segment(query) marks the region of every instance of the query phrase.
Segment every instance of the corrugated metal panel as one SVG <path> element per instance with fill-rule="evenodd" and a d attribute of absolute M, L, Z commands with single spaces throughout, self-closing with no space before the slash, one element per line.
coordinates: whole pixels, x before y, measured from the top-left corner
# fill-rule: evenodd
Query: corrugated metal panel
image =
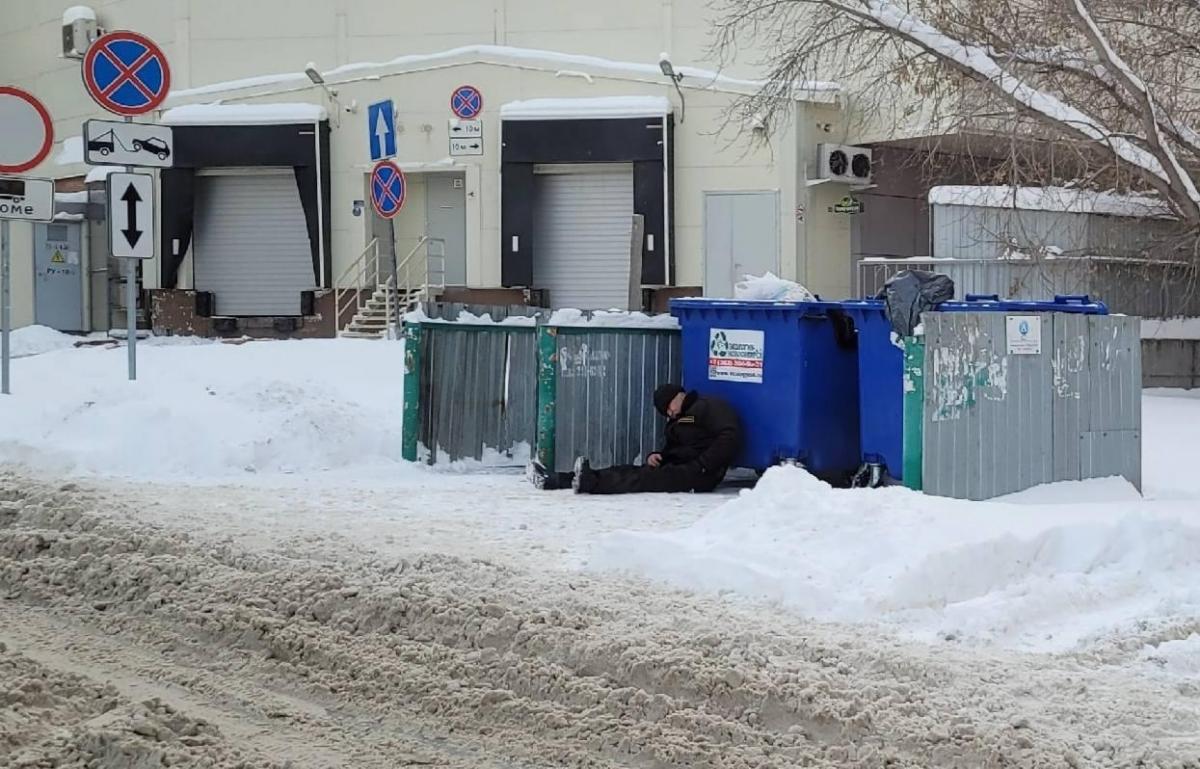
<path fill-rule="evenodd" d="M 932 205 L 931 210 L 931 254 L 936 257 L 967 259 L 997 259 L 1013 248 L 1030 254 L 1053 246 L 1063 255 L 1130 257 L 1140 255 L 1149 245 L 1165 240 L 1179 225 L 1169 221 L 1096 214 L 953 205 Z"/>
<path fill-rule="evenodd" d="M 429 461 L 483 459 L 486 448 L 511 453 L 523 443 L 532 449 L 536 433 L 536 331 L 531 327 L 485 326 L 422 323 L 421 423 L 420 442 L 430 453 Z"/>
<path fill-rule="evenodd" d="M 570 470 L 576 457 L 585 456 L 596 466 L 637 463 L 654 450 L 661 447 L 665 421 L 653 408 L 652 393 L 659 384 L 680 381 L 680 335 L 678 331 L 560 328 L 556 338 L 557 373 L 556 399 L 555 466 L 560 471 Z"/>
<path fill-rule="evenodd" d="M 924 489 L 931 494 L 971 499 L 986 499 L 1050 482 L 1121 474 L 1140 488 L 1141 380 L 1139 325 L 1134 317 L 1042 314 L 1042 353 L 1037 355 L 1008 354 L 1005 313 L 928 313 L 924 317 L 926 351 L 923 462 Z"/>
<path fill-rule="evenodd" d="M 1005 298 L 1025 300 L 1042 300 L 1057 294 L 1086 294 L 1107 304 L 1111 312 L 1151 318 L 1200 315 L 1200 288 L 1190 267 L 1176 263 L 1160 263 L 1127 259 L 1091 259 L 1080 258 L 1031 261 L 1003 261 L 992 259 L 961 260 L 945 259 L 865 260 L 859 263 L 859 293 L 864 296 L 875 296 L 890 277 L 904 270 L 919 269 L 943 273 L 954 279 L 957 297 L 962 298 L 969 294 L 997 294 Z"/>
<path fill-rule="evenodd" d="M 196 177 L 195 231 L 193 242 L 195 289 L 214 293 L 216 314 L 231 316 L 301 315 L 301 293 L 316 288 L 308 230 L 294 175 L 289 172 Z"/>
<path fill-rule="evenodd" d="M 535 177 L 533 282 L 536 287 L 548 290 L 552 308 L 607 309 L 614 308 L 627 309 L 629 305 L 633 203 L 633 178 L 632 165 L 621 169 L 592 172 L 544 174 Z"/>
<path fill-rule="evenodd" d="M 1005 315 L 984 313 L 933 313 L 925 315 L 926 345 L 926 395 L 924 437 L 924 488 L 931 494 L 972 499 L 984 499 L 1050 481 L 1053 477 L 1051 404 L 1047 392 L 1051 381 L 1050 356 L 1008 356 L 1006 350 Z"/>

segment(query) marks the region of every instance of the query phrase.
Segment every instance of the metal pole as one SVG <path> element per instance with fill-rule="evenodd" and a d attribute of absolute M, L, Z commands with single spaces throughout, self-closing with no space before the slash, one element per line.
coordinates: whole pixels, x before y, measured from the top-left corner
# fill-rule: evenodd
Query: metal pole
<path fill-rule="evenodd" d="M 129 381 L 136 381 L 136 313 L 137 293 L 136 289 L 137 275 L 137 259 L 130 258 L 126 259 L 127 265 L 126 307 L 127 317 L 128 376 Z M 127 124 L 133 122 L 133 118 L 126 115 L 125 120 Z M 131 166 L 126 166 L 126 172 L 134 172 L 135 168 Z"/>
<path fill-rule="evenodd" d="M 2 287 L 0 294 L 0 394 L 10 394 L 10 361 L 11 295 L 10 291 L 11 275 L 10 266 L 11 252 L 11 237 L 9 220 L 0 220 L 0 283 Z"/>

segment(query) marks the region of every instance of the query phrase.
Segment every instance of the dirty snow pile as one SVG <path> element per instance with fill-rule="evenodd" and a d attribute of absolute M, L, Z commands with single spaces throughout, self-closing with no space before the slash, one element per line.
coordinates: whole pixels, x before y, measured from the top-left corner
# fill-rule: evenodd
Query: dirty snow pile
<path fill-rule="evenodd" d="M 138 345 L 138 381 L 127 381 L 126 347 L 113 344 L 97 348 L 53 349 L 62 340 L 28 328 L 29 345 L 44 352 L 12 362 L 12 395 L 0 399 L 0 461 L 22 462 L 40 470 L 69 471 L 153 480 L 203 480 L 246 477 L 247 473 L 296 473 L 353 468 L 364 470 L 379 464 L 393 470 L 400 460 L 403 343 L 350 340 L 271 341 L 224 344 L 186 338 L 154 339 Z"/>
<path fill-rule="evenodd" d="M 1139 628 L 1191 627 L 1200 611 L 1200 481 L 1170 471 L 1172 464 L 1194 466 L 1199 452 L 1183 434 L 1200 422 L 1200 398 L 1147 397 L 1147 499 L 1121 478 L 1047 486 L 986 504 L 930 497 L 899 488 L 879 490 L 834 490 L 797 467 L 770 470 L 757 486 L 685 529 L 667 532 L 615 532 L 597 543 L 589 562 L 590 569 L 630 571 L 692 589 L 723 592 L 776 601 L 807 616 L 834 621 L 879 623 L 921 640 L 950 640 L 1046 651 L 1067 650 Z M 1200 668 L 1200 639 L 1176 640 L 1170 648 L 1146 650 L 1148 655 L 1167 654 L 1164 666 Z"/>
<path fill-rule="evenodd" d="M 73 347 L 78 338 L 45 326 L 31 325 L 10 332 L 10 353 L 15 358 L 37 355 L 48 352 Z"/>
<path fill-rule="evenodd" d="M 669 314 L 658 314 L 650 315 L 639 311 L 609 310 L 599 310 L 586 312 L 576 309 L 560 309 L 553 312 L 546 325 L 565 327 L 633 328 L 648 329 L 679 329 L 678 320 Z"/>

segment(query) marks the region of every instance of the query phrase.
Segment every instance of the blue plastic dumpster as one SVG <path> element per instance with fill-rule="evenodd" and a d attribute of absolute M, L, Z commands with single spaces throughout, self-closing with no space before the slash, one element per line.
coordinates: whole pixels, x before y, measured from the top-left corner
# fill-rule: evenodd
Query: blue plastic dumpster
<path fill-rule="evenodd" d="M 903 434 L 903 346 L 891 340 L 892 328 L 882 301 L 877 300 L 842 301 L 839 305 L 854 321 L 858 337 L 860 436 L 863 468 L 876 473 L 873 479 L 868 473 L 858 477 L 855 481 L 869 483 L 881 480 L 883 472 L 893 480 L 902 480 Z M 1107 315 L 1109 310 L 1102 302 L 1094 302 L 1086 295 L 1055 296 L 1053 301 L 1026 301 L 1002 300 L 996 295 L 969 295 L 965 301 L 945 302 L 937 308 L 941 312 L 1070 313 Z"/>
<path fill-rule="evenodd" d="M 839 303 L 824 302 L 773 302 L 696 299 L 671 300 L 671 313 L 681 322 L 683 386 L 725 399 L 738 413 L 744 426 L 744 444 L 735 465 L 760 470 L 787 461 L 797 461 L 817 476 L 835 483 L 847 483 L 860 464 L 858 363 L 853 332 Z"/>

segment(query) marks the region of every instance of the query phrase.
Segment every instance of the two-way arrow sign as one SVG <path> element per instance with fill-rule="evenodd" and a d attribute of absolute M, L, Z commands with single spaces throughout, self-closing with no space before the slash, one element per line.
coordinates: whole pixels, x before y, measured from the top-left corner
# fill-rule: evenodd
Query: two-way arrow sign
<path fill-rule="evenodd" d="M 150 174 L 133 173 L 111 173 L 107 179 L 107 200 L 110 253 L 115 257 L 124 258 L 151 259 L 154 255 L 153 178 Z"/>

